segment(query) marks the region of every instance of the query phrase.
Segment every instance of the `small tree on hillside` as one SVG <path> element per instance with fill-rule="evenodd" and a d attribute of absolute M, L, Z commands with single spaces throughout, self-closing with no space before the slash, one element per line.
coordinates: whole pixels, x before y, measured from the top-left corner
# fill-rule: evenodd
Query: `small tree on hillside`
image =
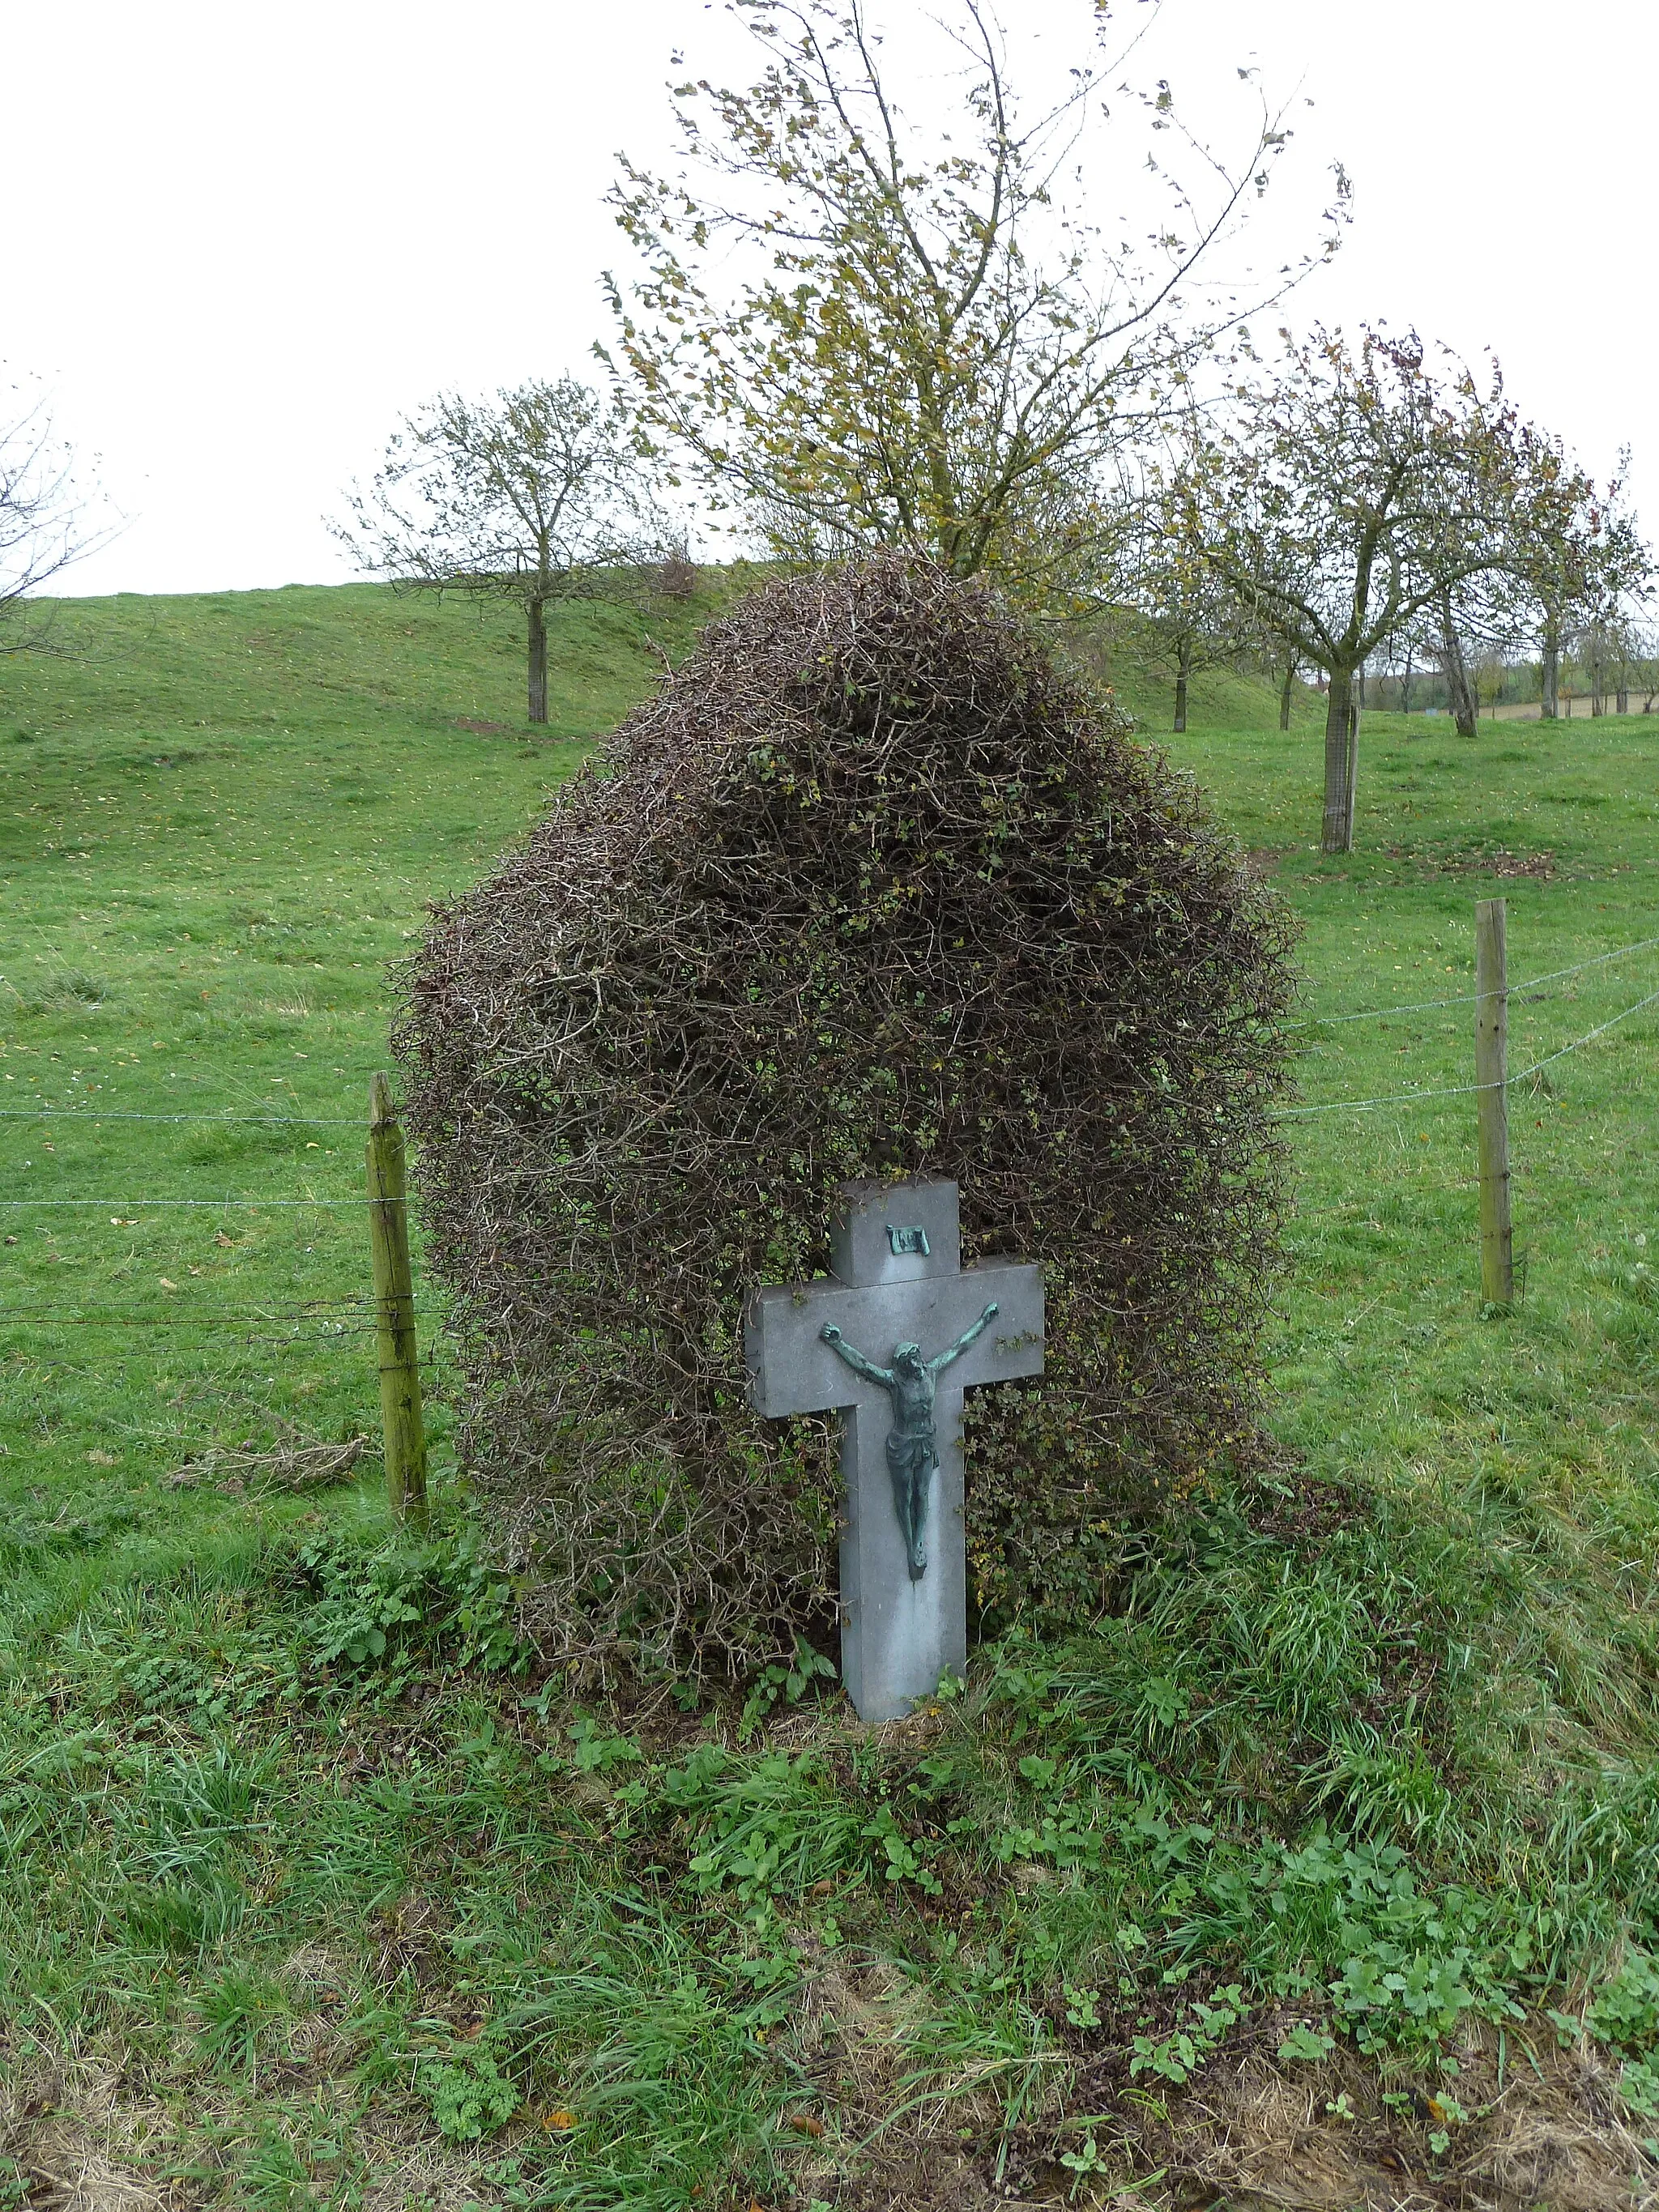
<path fill-rule="evenodd" d="M 1187 525 L 1194 548 L 1261 626 L 1280 635 L 1328 677 L 1322 846 L 1328 854 L 1352 849 L 1357 747 L 1356 678 L 1369 657 L 1443 597 L 1479 577 L 1514 568 L 1528 532 L 1548 523 L 1549 489 L 1529 466 L 1530 447 L 1497 380 L 1483 392 L 1465 368 L 1437 379 L 1415 335 L 1396 341 L 1367 330 L 1355 350 L 1338 334 L 1320 333 L 1305 346 L 1290 343 L 1280 374 L 1261 385 L 1240 388 L 1232 426 L 1206 446 L 1186 472 Z"/>
<path fill-rule="evenodd" d="M 348 495 L 351 520 L 330 526 L 364 568 L 398 586 L 504 599 L 523 608 L 528 633 L 528 720 L 547 721 L 547 608 L 562 601 L 614 596 L 625 575 L 664 556 L 666 532 L 653 512 L 623 407 L 568 377 L 501 392 L 493 404 L 443 393 L 404 420 L 388 442 L 385 461 L 366 493 L 355 487 Z"/>
<path fill-rule="evenodd" d="M 0 421 L 0 619 L 15 615 L 20 603 L 61 571 L 94 550 L 108 535 L 93 519 L 94 498 L 77 480 L 73 452 L 58 435 L 42 396 L 15 386 L 9 396 L 12 404 Z M 18 651 L 28 642 L 27 633 L 8 629 L 0 634 L 0 650 Z"/>
<path fill-rule="evenodd" d="M 1111 176 L 1091 179 L 1086 164 L 1103 115 L 1095 69 L 1080 67 L 1061 106 L 1036 118 L 1019 117 L 1000 34 L 979 0 L 951 0 L 937 31 L 941 72 L 967 69 L 964 92 L 947 129 L 929 131 L 908 118 L 862 0 L 734 0 L 768 57 L 758 82 L 741 90 L 689 82 L 674 92 L 687 166 L 672 180 L 624 162 L 613 204 L 644 268 L 633 287 L 609 279 L 624 361 L 650 432 L 758 523 L 775 551 L 799 559 L 901 545 L 965 576 L 985 571 L 1030 605 L 1099 605 L 1113 597 L 1122 511 L 1106 492 L 1137 429 L 1175 397 L 1191 362 L 1245 312 L 1237 296 L 1189 297 L 1266 181 L 1287 134 L 1265 109 L 1253 117 L 1243 160 L 1227 167 L 1188 141 L 1210 189 L 1189 197 L 1152 157 L 1181 137 L 1168 86 L 1111 109 Z M 1086 210 L 1128 185 L 1148 161 L 1160 202 L 1144 245 L 1114 244 Z"/>
<path fill-rule="evenodd" d="M 1291 711 L 1296 684 L 1304 665 L 1303 657 L 1296 646 L 1282 639 L 1273 638 L 1267 641 L 1264 658 L 1278 687 L 1279 702 L 1279 730 L 1288 733 L 1291 722 Z"/>
<path fill-rule="evenodd" d="M 1184 530 L 1180 504 L 1162 484 L 1152 487 L 1133 506 L 1139 526 L 1133 533 L 1127 578 L 1134 605 L 1147 617 L 1174 685 L 1172 728 L 1176 734 L 1186 731 L 1190 681 L 1194 672 L 1239 651 L 1243 641 L 1237 625 L 1236 599 L 1196 550 Z"/>

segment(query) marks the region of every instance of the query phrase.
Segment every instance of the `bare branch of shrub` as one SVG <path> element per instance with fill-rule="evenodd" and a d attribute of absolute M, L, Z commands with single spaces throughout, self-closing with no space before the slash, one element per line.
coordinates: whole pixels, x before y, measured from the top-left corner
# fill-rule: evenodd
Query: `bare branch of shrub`
<path fill-rule="evenodd" d="M 1203 1480 L 1219 1457 L 1254 1453 L 1259 1332 L 1275 1253 L 1283 1157 L 1273 1116 L 1286 1081 L 1278 1021 L 1291 994 L 1289 918 L 1209 821 L 1194 787 L 1079 686 L 992 592 L 918 561 L 890 557 L 775 586 L 738 604 L 579 777 L 524 850 L 437 919 L 410 972 L 399 1037 L 432 1263 L 451 1284 L 468 1396 L 461 1445 L 509 1556 L 527 1571 L 526 1624 L 553 1661 L 741 1668 L 799 1625 L 832 1620 L 838 1483 L 828 1424 L 762 1422 L 746 1404 L 738 1322 L 754 1288 L 823 1271 L 836 1188 L 848 1178 L 930 1171 L 961 1182 L 965 1258 L 1020 1253 L 1045 1264 L 1051 1334 L 1042 1382 L 971 1398 L 967 1430 L 971 1574 L 983 1613 L 1057 1626 L 1101 1606 L 1125 1519 Z"/>

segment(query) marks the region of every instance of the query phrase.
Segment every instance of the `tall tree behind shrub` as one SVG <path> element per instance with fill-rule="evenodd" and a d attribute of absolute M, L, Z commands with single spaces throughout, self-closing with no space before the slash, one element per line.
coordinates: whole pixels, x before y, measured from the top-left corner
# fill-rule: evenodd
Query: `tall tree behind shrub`
<path fill-rule="evenodd" d="M 1255 103 L 1227 161 L 1191 140 L 1165 82 L 1141 99 L 1115 81 L 1119 58 L 1084 40 L 1066 96 L 1049 112 L 1023 112 L 994 17 L 975 0 L 947 0 L 937 21 L 916 16 L 926 58 L 906 82 L 862 0 L 734 0 L 766 57 L 758 78 L 745 88 L 689 82 L 674 88 L 684 164 L 671 177 L 625 162 L 612 203 L 640 263 L 635 280 L 610 279 L 623 361 L 645 423 L 721 500 L 750 515 L 778 554 L 810 561 L 897 545 L 924 553 L 962 576 L 987 571 L 1024 603 L 1046 608 L 1110 600 L 1124 549 L 1116 475 L 1123 454 L 1184 389 L 1190 368 L 1263 296 L 1228 288 L 1222 264 L 1290 137 L 1280 116 Z M 1266 286 L 1273 295 L 1333 249 L 1347 192 L 1339 169 L 1335 198 L 1308 256 Z M 942 82 L 961 88 L 939 127 L 916 118 Z M 1170 173 L 1186 155 L 1189 187 Z"/>
<path fill-rule="evenodd" d="M 778 585 L 738 605 L 578 777 L 520 854 L 439 915 L 410 972 L 399 1036 L 431 1262 L 450 1286 L 467 1396 L 462 1448 L 503 1542 L 529 1571 L 528 1617 L 551 1657 L 735 1666 L 831 1607 L 839 1483 L 826 1423 L 767 1424 L 747 1408 L 738 1321 L 755 1288 L 823 1271 L 836 1188 L 848 1178 L 936 1173 L 960 1181 L 966 1256 L 1024 1254 L 1048 1271 L 1049 1350 L 1042 1382 L 973 1404 L 967 1426 L 970 1558 L 978 1602 L 993 1618 L 1074 1623 L 1102 1602 L 1122 1521 L 1254 1447 L 1258 1333 L 1274 1250 L 1282 1158 L 1273 1113 L 1285 1081 L 1277 1021 L 1291 994 L 1286 916 L 1209 821 L 1194 787 L 1057 671 L 1047 651 L 988 590 L 895 557 Z"/>

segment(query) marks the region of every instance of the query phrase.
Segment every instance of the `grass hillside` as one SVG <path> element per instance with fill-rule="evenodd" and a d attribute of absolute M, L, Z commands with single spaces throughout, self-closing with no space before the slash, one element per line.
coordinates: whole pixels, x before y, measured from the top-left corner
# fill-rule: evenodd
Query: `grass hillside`
<path fill-rule="evenodd" d="M 360 588 L 59 604 L 46 652 L 0 663 L 0 2205 L 657 2208 L 670 2212 L 1092 2203 L 1595 2208 L 1651 2202 L 1659 2177 L 1659 1186 L 1655 1063 L 1659 994 L 1659 721 L 1502 725 L 1462 742 L 1442 718 L 1366 720 L 1357 855 L 1318 855 L 1320 736 L 1311 701 L 1281 738 L 1267 687 L 1228 677 L 1171 746 L 1302 917 L 1306 988 L 1287 1267 L 1273 1328 L 1275 1469 L 1246 1483 L 1219 1471 L 1127 1524 L 1098 1632 L 1058 1649 L 1012 1636 L 978 1655 L 964 1692 L 879 1734 L 787 1663 L 712 1706 L 608 1705 L 593 1683 L 550 1679 L 514 1640 L 511 1597 L 473 1544 L 449 1457 L 439 1316 L 416 1260 L 440 1509 L 429 1544 L 391 1538 L 372 1450 L 325 1487 L 301 1487 L 293 1447 L 374 1435 L 378 1396 L 360 1188 L 367 1078 L 384 1060 L 388 961 L 549 804 L 580 754 L 685 644 L 701 608 L 574 609 L 558 627 L 550 731 L 526 732 L 517 636 L 507 617 Z M 1473 900 L 1508 897 L 1512 1046 L 1512 1148 L 1526 1297 L 1512 1313 L 1480 1305 L 1470 1097 Z M 1158 700 L 1115 671 L 1156 731 Z"/>

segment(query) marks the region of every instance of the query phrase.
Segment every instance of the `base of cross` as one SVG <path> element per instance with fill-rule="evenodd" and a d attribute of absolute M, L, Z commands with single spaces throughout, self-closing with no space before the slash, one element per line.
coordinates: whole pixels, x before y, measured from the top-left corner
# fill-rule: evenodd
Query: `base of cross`
<path fill-rule="evenodd" d="M 842 1413 L 842 1534 L 840 1559 L 842 1682 L 865 1721 L 898 1719 L 936 1690 L 943 1675 L 964 1673 L 967 1656 L 966 1562 L 962 1424 L 964 1389 L 1039 1374 L 1043 1362 L 1043 1289 L 1038 1266 L 1000 1261 L 962 1269 L 957 1184 L 931 1178 L 845 1186 L 831 1229 L 831 1275 L 805 1285 L 761 1290 L 744 1318 L 745 1354 L 756 1409 L 769 1418 L 833 1409 Z"/>

